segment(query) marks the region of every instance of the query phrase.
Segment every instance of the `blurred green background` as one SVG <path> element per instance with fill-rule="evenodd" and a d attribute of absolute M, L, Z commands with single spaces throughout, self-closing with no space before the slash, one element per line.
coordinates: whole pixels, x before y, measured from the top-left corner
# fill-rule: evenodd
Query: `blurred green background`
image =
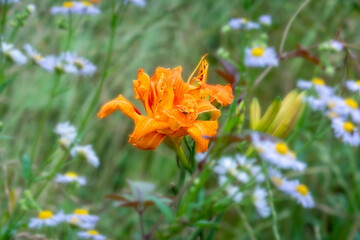
<path fill-rule="evenodd" d="M 270 14 L 274 22 L 268 29 L 269 45 L 278 49 L 286 24 L 302 2 L 293 0 L 263 0 L 227 1 L 205 0 L 198 1 L 182 0 L 149 0 L 145 9 L 129 4 L 117 33 L 110 69 L 96 111 L 106 102 L 121 93 L 142 110 L 141 104 L 135 100 L 132 85 L 139 68 L 143 68 L 151 76 L 157 66 L 172 67 L 183 66 L 183 78 L 187 79 L 203 55 L 209 53 L 209 83 L 226 84 L 213 70 L 221 69 L 216 53 L 220 46 L 234 52 L 242 37 L 238 30 L 223 34 L 220 29 L 233 17 L 244 17 L 256 21 L 260 15 Z M 98 228 L 112 239 L 140 239 L 137 215 L 129 209 L 114 208 L 111 202 L 104 199 L 105 195 L 127 189 L 126 178 L 156 183 L 158 193 L 170 196 L 169 185 L 177 179 L 178 172 L 174 153 L 162 145 L 154 151 L 144 151 L 137 149 L 127 142 L 133 127 L 133 122 L 119 111 L 101 121 L 94 111 L 87 125 L 81 144 L 92 144 L 102 163 L 97 170 L 82 161 L 70 162 L 62 171 L 72 170 L 87 177 L 88 185 L 76 191 L 74 206 L 64 205 L 65 195 L 58 184 L 50 184 L 39 200 L 39 204 L 45 208 L 56 209 L 86 206 L 102 217 Z M 312 144 L 300 157 L 306 160 L 309 168 L 302 179 L 310 188 L 316 201 L 321 206 L 311 210 L 303 209 L 293 201 L 276 201 L 279 218 L 279 228 L 282 239 L 360 239 L 360 228 L 359 195 L 351 192 L 359 186 L 360 179 L 355 179 L 356 187 L 347 182 L 352 177 L 347 159 L 350 155 L 358 160 L 358 154 L 334 141 L 330 133 Z M 23 189 L 24 183 L 19 173 L 21 154 L 29 153 L 54 81 L 53 76 L 38 67 L 28 64 L 22 67 L 8 63 L 5 73 L 5 79 L 14 81 L 0 94 L 0 114 L 3 125 L 2 135 L 11 137 L 0 141 L 1 156 L 9 187 L 19 192 Z M 71 49 L 94 63 L 99 68 L 93 78 L 80 78 L 68 75 L 61 79 L 60 91 L 56 98 L 45 126 L 39 146 L 39 153 L 34 166 L 35 170 L 58 146 L 58 137 L 52 132 L 58 122 L 69 121 L 78 127 L 96 90 L 104 65 L 109 35 L 110 0 L 103 0 L 99 5 L 103 14 L 76 18 L 80 22 L 72 40 Z M 284 51 L 293 51 L 298 43 L 306 47 L 332 39 L 338 34 L 343 41 L 356 45 L 359 41 L 359 1 L 345 0 L 313 0 L 298 16 L 291 27 L 285 45 Z M 67 32 L 57 26 L 66 18 L 51 15 L 49 9 L 54 5 L 60 5 L 63 1 L 23 1 L 10 9 L 7 33 L 11 31 L 10 20 L 29 3 L 36 3 L 37 11 L 20 30 L 13 43 L 19 48 L 28 42 L 44 54 L 60 54 L 64 44 Z M 277 95 L 282 97 L 294 87 L 298 78 L 313 78 L 314 66 L 302 59 L 292 59 L 283 62 L 266 77 L 256 90 L 255 95 L 265 108 Z M 250 239 L 237 212 L 229 207 L 222 220 L 214 239 Z M 270 219 L 259 219 L 252 208 L 244 210 L 257 239 L 273 239 Z M 339 64 L 335 75 L 329 82 L 334 83 L 343 78 L 355 78 L 355 74 Z M 310 132 L 318 127 L 315 122 L 292 143 L 298 147 L 312 137 Z M 159 214 L 155 211 L 145 215 L 147 228 L 153 224 Z M 252 77 L 260 74 L 262 70 L 253 70 Z"/>

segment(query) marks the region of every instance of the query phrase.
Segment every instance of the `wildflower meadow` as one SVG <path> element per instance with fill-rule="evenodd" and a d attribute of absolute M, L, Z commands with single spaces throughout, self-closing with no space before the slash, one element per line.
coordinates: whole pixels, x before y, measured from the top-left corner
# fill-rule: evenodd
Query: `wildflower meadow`
<path fill-rule="evenodd" d="M 0 240 L 75 240 L 79 239 L 108 240 L 166 240 L 264 239 L 285 240 L 360 240 L 360 36 L 359 32 L 360 0 L 250 0 L 228 1 L 204 0 L 94 0 L 80 1 L 0 0 Z"/>

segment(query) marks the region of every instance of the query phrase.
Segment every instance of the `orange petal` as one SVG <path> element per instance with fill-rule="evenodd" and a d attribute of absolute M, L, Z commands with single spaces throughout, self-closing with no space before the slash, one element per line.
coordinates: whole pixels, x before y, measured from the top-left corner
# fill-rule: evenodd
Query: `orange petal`
<path fill-rule="evenodd" d="M 142 114 L 130 103 L 130 102 L 121 95 L 120 94 L 117 98 L 110 101 L 105 104 L 101 107 L 101 109 L 98 114 L 98 117 L 102 119 L 103 118 L 113 113 L 114 111 L 119 110 L 123 112 L 124 114 L 133 119 Z"/>
<path fill-rule="evenodd" d="M 169 129 L 169 123 L 158 121 L 156 119 L 141 115 L 135 119 L 135 128 L 133 132 L 130 136 L 129 142 L 133 144 L 133 145 L 142 149 L 154 149 L 162 140 L 165 135 L 174 132 Z M 147 141 L 151 141 L 148 144 Z"/>
<path fill-rule="evenodd" d="M 210 101 L 215 100 L 221 104 L 222 106 L 226 106 L 230 104 L 231 103 L 233 99 L 232 88 L 230 84 L 225 85 L 227 86 L 215 85 L 216 86 L 212 85 L 206 84 L 205 88 L 209 89 Z"/>
<path fill-rule="evenodd" d="M 216 135 L 216 130 L 217 132 L 218 125 L 217 121 L 195 121 L 194 126 L 188 129 L 188 134 L 192 137 L 196 144 L 196 151 L 199 152 L 203 152 L 207 151 L 209 142 L 209 139 L 204 138 L 204 136 L 211 136 L 209 137 Z"/>
<path fill-rule="evenodd" d="M 156 148 L 163 140 L 166 136 L 166 134 L 164 134 L 156 132 L 152 132 L 142 137 L 137 139 L 133 138 L 130 138 L 129 141 L 132 144 L 136 147 L 145 150 L 152 150 Z"/>
<path fill-rule="evenodd" d="M 152 105 L 150 100 L 151 98 L 152 91 L 149 76 L 145 73 L 143 69 L 139 69 L 138 75 L 137 76 L 137 80 L 133 81 L 135 96 L 136 99 L 141 99 L 142 102 L 146 111 L 149 116 L 152 116 L 153 112 L 151 106 Z"/>
<path fill-rule="evenodd" d="M 185 93 L 189 90 L 190 86 L 184 82 L 181 76 L 182 69 L 179 65 L 179 67 L 173 69 L 170 76 L 169 75 L 169 80 L 168 85 L 174 89 L 175 96 L 174 103 L 174 104 L 178 104 L 179 103 L 183 100 Z"/>
<path fill-rule="evenodd" d="M 198 109 L 198 114 L 210 112 L 211 116 L 210 120 L 214 120 L 215 121 L 220 117 L 221 113 L 221 111 L 212 105 L 208 100 L 202 99 L 197 101 Z"/>

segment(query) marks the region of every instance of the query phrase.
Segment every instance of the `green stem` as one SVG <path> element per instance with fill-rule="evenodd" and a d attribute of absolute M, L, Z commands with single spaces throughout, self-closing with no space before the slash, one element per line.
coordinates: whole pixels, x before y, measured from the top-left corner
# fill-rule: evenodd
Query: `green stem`
<path fill-rule="evenodd" d="M 104 66 L 104 70 L 99 84 L 97 88 L 97 90 L 90 104 L 90 105 L 85 114 L 85 116 L 82 121 L 79 128 L 79 137 L 81 137 L 83 131 L 90 116 L 94 110 L 97 105 L 105 80 L 108 76 L 108 72 L 112 56 L 114 45 L 114 43 L 116 32 L 117 27 L 121 21 L 118 21 L 119 16 L 124 16 L 124 13 L 121 14 L 116 12 L 115 5 L 115 1 L 113 1 L 112 4 L 112 15 L 110 23 L 111 27 L 111 31 L 109 41 L 109 45 L 107 53 L 107 55 Z"/>
<path fill-rule="evenodd" d="M 56 95 L 59 85 L 61 77 L 61 74 L 56 74 L 55 78 L 55 82 L 52 89 L 51 93 L 50 98 L 45 108 L 45 111 L 40 121 L 39 127 L 37 131 L 35 136 L 34 141 L 32 148 L 31 155 L 31 161 L 33 162 L 36 156 L 37 149 L 38 143 L 40 139 L 41 135 L 42 132 L 49 115 L 52 105 L 56 96 Z"/>
<path fill-rule="evenodd" d="M 264 161 L 262 161 L 262 166 L 264 173 L 265 171 L 266 179 L 266 187 L 269 194 L 270 204 L 270 206 L 272 214 L 273 226 L 273 230 L 274 236 L 276 240 L 280 240 L 280 236 L 278 231 L 277 222 L 277 215 L 274 204 L 273 193 L 271 189 L 270 181 L 268 172 L 266 167 Z"/>
<path fill-rule="evenodd" d="M 182 145 L 180 145 L 173 148 L 176 153 L 178 159 L 181 167 L 185 169 L 191 174 L 192 174 L 193 170 L 181 146 Z"/>
<path fill-rule="evenodd" d="M 6 19 L 8 8 L 8 0 L 5 0 L 5 2 L 1 10 L 1 14 L 0 31 L 0 46 L 2 45 L 4 33 L 5 27 Z M 3 53 L 1 59 L 0 64 L 1 64 L 0 73 L 0 84 L 3 83 L 4 79 L 5 63 L 5 58 Z"/>
<path fill-rule="evenodd" d="M 71 12 L 69 15 L 68 32 L 65 48 L 65 50 L 69 50 L 70 49 L 71 41 L 73 34 L 73 30 L 74 32 L 72 24 L 73 20 L 72 20 L 73 18 Z"/>

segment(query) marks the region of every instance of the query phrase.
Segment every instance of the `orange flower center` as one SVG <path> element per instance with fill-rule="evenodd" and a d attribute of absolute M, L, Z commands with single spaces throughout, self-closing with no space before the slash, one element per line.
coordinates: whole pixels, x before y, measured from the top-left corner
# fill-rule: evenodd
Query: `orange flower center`
<path fill-rule="evenodd" d="M 257 48 L 253 48 L 251 54 L 252 52 L 252 55 L 256 57 L 260 57 L 263 56 L 265 50 L 263 49 L 265 48 L 259 47 Z"/>

